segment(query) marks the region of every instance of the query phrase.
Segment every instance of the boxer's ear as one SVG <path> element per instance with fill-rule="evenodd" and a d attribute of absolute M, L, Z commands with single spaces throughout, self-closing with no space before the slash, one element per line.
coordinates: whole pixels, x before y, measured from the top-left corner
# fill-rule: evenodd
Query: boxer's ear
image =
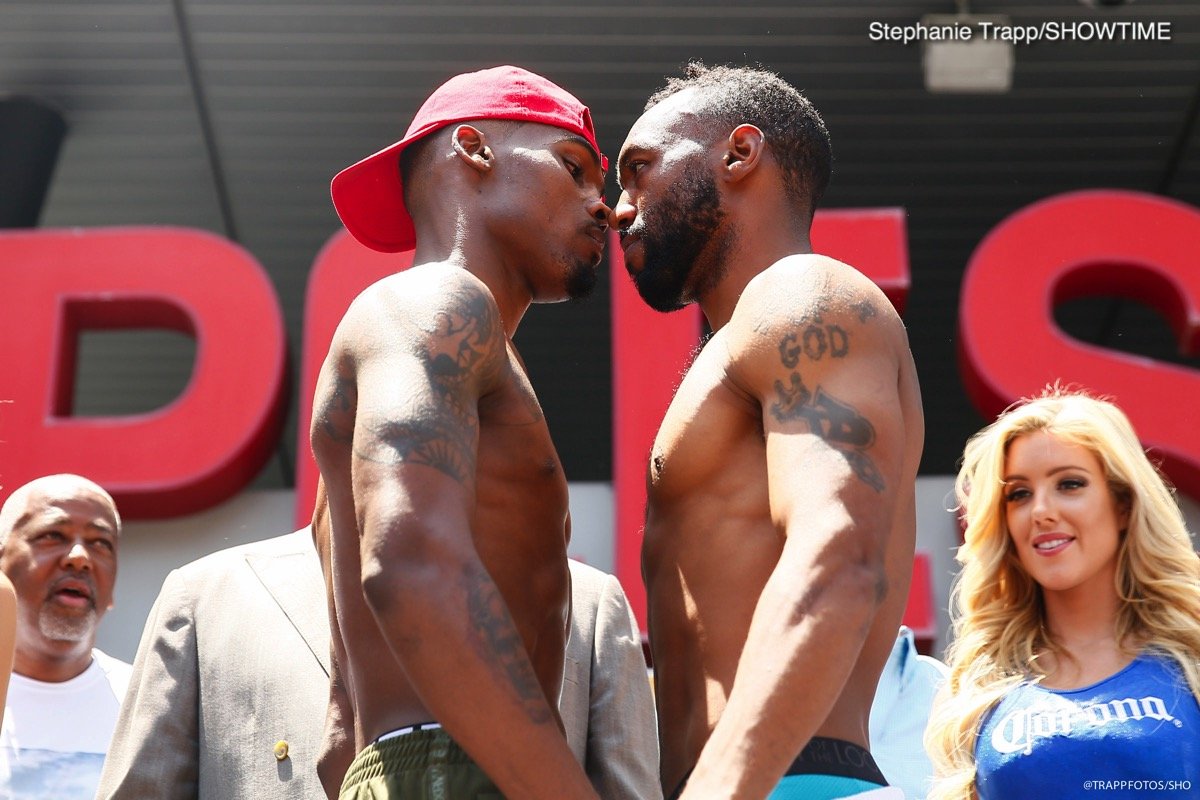
<path fill-rule="evenodd" d="M 733 129 L 725 143 L 726 148 L 723 158 L 723 175 L 728 182 L 739 182 L 756 169 L 760 161 L 765 144 L 765 134 L 756 126 L 744 122 Z"/>
<path fill-rule="evenodd" d="M 460 158 L 474 169 L 483 172 L 490 170 L 494 163 L 494 154 L 487 142 L 485 134 L 477 128 L 468 124 L 460 124 L 454 130 L 452 136 L 452 144 L 454 151 Z"/>

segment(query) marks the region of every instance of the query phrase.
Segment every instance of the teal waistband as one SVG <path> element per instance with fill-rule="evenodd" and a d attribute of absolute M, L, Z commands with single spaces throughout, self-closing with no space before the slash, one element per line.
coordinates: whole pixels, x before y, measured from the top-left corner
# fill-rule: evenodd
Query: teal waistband
<path fill-rule="evenodd" d="M 768 800 L 834 800 L 847 797 L 867 791 L 881 788 L 880 784 L 854 778 L 814 774 L 785 776 L 768 797 Z"/>

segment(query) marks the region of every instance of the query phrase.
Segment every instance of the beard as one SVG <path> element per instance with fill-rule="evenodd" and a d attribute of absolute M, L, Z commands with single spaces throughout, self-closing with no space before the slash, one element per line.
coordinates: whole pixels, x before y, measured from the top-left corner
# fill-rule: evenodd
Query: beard
<path fill-rule="evenodd" d="M 566 273 L 565 288 L 568 299 L 573 300 L 582 299 L 590 295 L 598 282 L 598 268 L 591 263 L 580 260 L 569 260 L 566 265 Z"/>
<path fill-rule="evenodd" d="M 44 605 L 38 617 L 38 626 L 42 635 L 48 640 L 78 642 L 88 639 L 96 629 L 99 621 L 99 616 L 94 606 L 88 608 L 83 613 L 73 614 L 64 614 L 57 610 Z"/>
<path fill-rule="evenodd" d="M 650 307 L 659 311 L 674 311 L 701 297 L 719 282 L 725 271 L 724 262 L 732 238 L 729 232 L 718 233 L 725 216 L 715 179 L 705 165 L 697 161 L 686 166 L 680 179 L 671 185 L 658 203 L 645 209 L 629 232 L 639 235 L 643 251 L 643 264 L 640 272 L 632 276 L 639 294 Z M 699 264 L 707 248 L 706 265 Z"/>

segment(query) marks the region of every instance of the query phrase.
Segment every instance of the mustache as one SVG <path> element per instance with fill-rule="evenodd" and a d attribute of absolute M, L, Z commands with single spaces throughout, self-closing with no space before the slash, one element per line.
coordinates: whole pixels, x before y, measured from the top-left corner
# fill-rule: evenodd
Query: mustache
<path fill-rule="evenodd" d="M 86 598 L 94 609 L 97 588 L 91 575 L 84 573 L 69 573 L 53 582 L 48 591 L 48 598 L 65 589 L 83 593 L 86 586 Z"/>

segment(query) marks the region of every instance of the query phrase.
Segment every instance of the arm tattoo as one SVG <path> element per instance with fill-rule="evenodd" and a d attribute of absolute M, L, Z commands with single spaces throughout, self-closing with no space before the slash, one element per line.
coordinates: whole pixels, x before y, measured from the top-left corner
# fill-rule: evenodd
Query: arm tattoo
<path fill-rule="evenodd" d="M 507 678 L 506 685 L 534 723 L 543 724 L 550 722 L 551 717 L 546 698 L 532 669 L 527 652 L 506 605 L 490 575 L 481 567 L 470 565 L 464 569 L 462 579 L 467 597 L 470 644 L 477 654 L 502 678 Z"/>
<path fill-rule="evenodd" d="M 439 395 L 444 399 L 456 395 L 473 376 L 491 377 L 498 368 L 494 341 L 498 327 L 495 310 L 489 298 L 480 290 L 460 289 L 453 294 L 446 308 L 439 313 L 433 329 L 426 332 L 433 334 L 422 356 L 427 374 Z"/>
<path fill-rule="evenodd" d="M 876 316 L 877 312 L 873 303 L 868 299 L 864 298 L 856 303 L 853 308 L 860 322 L 864 323 L 869 319 Z"/>
<path fill-rule="evenodd" d="M 466 486 L 473 478 L 475 467 L 475 440 L 477 421 L 472 417 L 465 419 L 438 409 L 426 409 L 404 420 L 378 420 L 371 426 L 373 438 L 390 449 L 389 457 L 381 457 L 377 454 L 361 449 L 355 451 L 360 458 L 378 463 L 405 463 L 420 464 L 433 467 Z"/>
<path fill-rule="evenodd" d="M 815 392 L 810 391 L 797 371 L 792 371 L 787 382 L 778 379 L 774 383 L 776 398 L 769 411 L 781 423 L 799 420 L 807 424 L 810 430 L 844 455 L 858 478 L 880 493 L 884 490 L 885 485 L 881 474 L 866 452 L 876 439 L 872 424 L 851 406 L 835 399 L 818 386 Z M 780 341 L 783 364 L 788 367 L 788 356 L 783 351 L 792 333 Z"/>
<path fill-rule="evenodd" d="M 357 388 L 352 378 L 344 374 L 339 367 L 334 367 L 335 371 L 334 384 L 331 391 L 325 394 L 322 405 L 318 413 L 321 428 L 327 437 L 340 444 L 349 445 L 353 439 L 354 421 L 357 402 Z"/>
<path fill-rule="evenodd" d="M 473 481 L 476 464 L 476 448 L 479 428 L 475 386 L 490 384 L 505 362 L 505 348 L 495 346 L 499 327 L 496 311 L 489 297 L 479 289 L 459 289 L 450 295 L 445 307 L 437 315 L 416 355 L 422 365 L 432 391 L 418 410 L 403 418 L 372 420 L 369 425 L 373 438 L 391 451 L 385 455 L 360 449 L 356 452 L 360 458 L 381 463 L 410 463 L 431 466 L 466 486 Z"/>
<path fill-rule="evenodd" d="M 779 343 L 780 360 L 787 369 L 795 369 L 803 356 L 813 361 L 819 361 L 827 355 L 834 358 L 843 358 L 849 353 L 849 336 L 843 328 L 836 324 L 823 325 L 820 315 L 815 317 L 798 333 L 787 333 Z"/>

